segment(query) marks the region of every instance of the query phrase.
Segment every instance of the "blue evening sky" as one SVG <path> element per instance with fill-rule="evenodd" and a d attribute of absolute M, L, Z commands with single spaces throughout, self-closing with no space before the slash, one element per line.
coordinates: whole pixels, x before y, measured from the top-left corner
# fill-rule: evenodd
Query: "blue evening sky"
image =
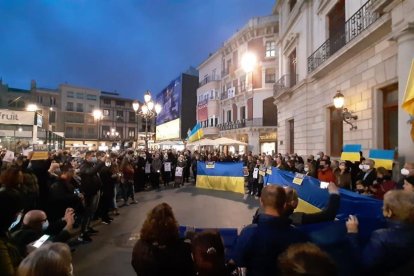
<path fill-rule="evenodd" d="M 156 94 L 161 91 L 172 80 L 191 65 L 196 67 L 221 45 L 226 40 L 253 17 L 271 14 L 275 0 L 42 0 L 0 0 L 0 78 L 11 87 L 29 89 L 31 79 L 36 79 L 38 87 L 56 88 L 60 83 L 64 83 L 110 91 L 115 90 L 125 97 L 141 99 L 148 88 Z"/>

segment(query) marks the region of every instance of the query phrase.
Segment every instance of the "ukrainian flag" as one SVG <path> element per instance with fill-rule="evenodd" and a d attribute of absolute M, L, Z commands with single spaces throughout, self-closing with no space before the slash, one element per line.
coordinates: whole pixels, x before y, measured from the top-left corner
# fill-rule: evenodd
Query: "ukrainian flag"
<path fill-rule="evenodd" d="M 189 142 L 193 142 L 201 139 L 204 135 L 202 128 L 200 123 L 197 123 L 193 128 L 190 133 L 188 139 Z"/>
<path fill-rule="evenodd" d="M 392 168 L 394 157 L 394 150 L 385 150 L 375 149 L 371 149 L 369 152 L 369 158 L 375 161 L 375 168 L 382 167 L 383 167 L 388 170 L 392 170 Z"/>
<path fill-rule="evenodd" d="M 360 161 L 360 153 L 362 146 L 359 144 L 350 144 L 348 145 L 344 145 L 343 148 L 341 156 L 341 160 L 347 161 L 358 162 Z"/>
<path fill-rule="evenodd" d="M 226 191 L 230 191 L 238 193 L 244 194 L 244 185 L 243 166 L 243 162 L 233 163 L 221 163 L 215 162 L 214 165 L 205 163 L 198 161 L 197 164 L 197 172 L 196 187 L 210 189 Z"/>
<path fill-rule="evenodd" d="M 299 212 L 312 213 L 317 212 L 326 207 L 329 197 L 328 189 L 321 189 L 319 180 L 309 176 L 305 176 L 301 185 L 294 184 L 293 181 L 295 174 L 291 172 L 272 168 L 272 174 L 267 176 L 265 180 L 268 185 L 272 185 L 289 186 L 297 191 L 299 199 L 299 207 L 294 211 Z M 374 199 L 367 196 L 358 194 L 344 189 L 340 189 L 340 207 L 337 216 L 338 219 L 342 220 L 346 220 L 350 214 L 373 220 L 382 219 L 382 206 L 383 204 L 381 200 Z"/>

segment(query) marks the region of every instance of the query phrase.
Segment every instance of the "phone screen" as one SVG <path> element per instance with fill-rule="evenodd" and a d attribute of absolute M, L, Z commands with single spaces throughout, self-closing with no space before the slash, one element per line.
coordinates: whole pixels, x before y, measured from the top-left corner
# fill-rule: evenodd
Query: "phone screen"
<path fill-rule="evenodd" d="M 329 184 L 329 182 L 327 182 L 321 181 L 320 186 L 321 189 L 327 189 Z"/>
<path fill-rule="evenodd" d="M 33 243 L 33 247 L 38 248 L 51 236 L 47 235 L 43 235 L 42 237 L 37 240 Z"/>

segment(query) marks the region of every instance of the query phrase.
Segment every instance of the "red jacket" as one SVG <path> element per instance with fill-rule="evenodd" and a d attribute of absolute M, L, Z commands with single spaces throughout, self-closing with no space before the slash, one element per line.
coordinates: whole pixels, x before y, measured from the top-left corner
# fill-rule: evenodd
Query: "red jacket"
<path fill-rule="evenodd" d="M 336 183 L 336 179 L 334 174 L 331 168 L 328 168 L 326 171 L 318 170 L 318 178 L 320 181 L 327 182 L 332 182 Z"/>

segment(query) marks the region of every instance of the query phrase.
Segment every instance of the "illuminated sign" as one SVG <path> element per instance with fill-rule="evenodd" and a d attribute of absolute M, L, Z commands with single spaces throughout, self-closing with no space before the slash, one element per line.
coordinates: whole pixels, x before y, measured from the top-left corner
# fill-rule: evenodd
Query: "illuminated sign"
<path fill-rule="evenodd" d="M 156 127 L 156 139 L 157 141 L 171 139 L 179 139 L 180 137 L 180 119 L 175 119 L 175 120 L 165 123 Z"/>
<path fill-rule="evenodd" d="M 4 110 L 0 110 L 0 124 L 17 124 L 28 125 L 32 125 L 34 124 L 34 120 L 35 112 L 27 111 L 18 111 L 8 110 L 2 109 Z"/>
<path fill-rule="evenodd" d="M 161 111 L 157 116 L 156 120 L 157 126 L 176 119 L 180 117 L 180 108 L 182 87 L 181 80 L 181 76 L 171 82 L 165 89 L 156 96 L 156 102 L 160 104 L 163 107 Z"/>

